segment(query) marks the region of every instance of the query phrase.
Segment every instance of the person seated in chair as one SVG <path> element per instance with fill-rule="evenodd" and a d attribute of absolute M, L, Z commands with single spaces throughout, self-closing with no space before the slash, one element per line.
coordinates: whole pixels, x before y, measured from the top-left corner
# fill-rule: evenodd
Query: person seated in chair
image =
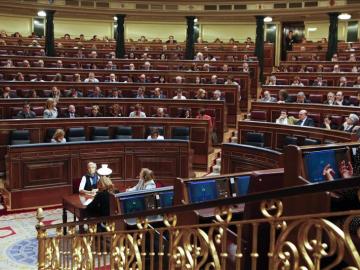
<path fill-rule="evenodd" d="M 298 92 L 297 95 L 295 103 L 299 103 L 301 104 L 306 103 L 310 103 L 310 101 L 306 99 L 305 93 L 301 91 L 302 92 Z"/>
<path fill-rule="evenodd" d="M 262 102 L 275 102 L 277 101 L 276 98 L 275 98 L 271 96 L 269 91 L 264 91 L 263 96 L 260 100 Z"/>
<path fill-rule="evenodd" d="M 147 138 L 147 140 L 164 140 L 164 136 L 160 135 L 159 130 L 156 128 L 152 128 L 150 134 Z"/>
<path fill-rule="evenodd" d="M 30 104 L 26 103 L 24 103 L 23 108 L 22 110 L 17 113 L 16 118 L 19 119 L 27 119 L 36 118 L 36 116 L 35 112 L 30 109 Z"/>
<path fill-rule="evenodd" d="M 295 125 L 302 126 L 311 126 L 311 127 L 315 126 L 313 119 L 312 119 L 307 116 L 307 112 L 306 110 L 303 110 L 299 111 L 299 119 L 295 124 Z"/>
<path fill-rule="evenodd" d="M 130 113 L 129 116 L 129 117 L 138 118 L 145 118 L 146 116 L 145 112 L 142 111 L 142 106 L 140 104 L 136 104 L 135 106 L 135 110 Z"/>
<path fill-rule="evenodd" d="M 116 103 L 112 105 L 110 109 L 110 116 L 113 117 L 122 117 L 123 115 L 121 107 L 119 104 Z"/>
<path fill-rule="evenodd" d="M 110 215 L 110 210 L 111 196 L 114 192 L 114 186 L 109 176 L 111 175 L 112 171 L 107 164 L 102 164 L 102 167 L 96 172 L 99 176 L 99 180 L 98 180 L 96 185 L 97 191 L 93 200 L 88 204 L 86 208 L 88 216 L 93 217 L 105 217 Z M 97 227 L 97 232 L 105 232 L 106 228 L 103 223 L 99 223 Z"/>
<path fill-rule="evenodd" d="M 4 88 L 1 94 L 0 98 L 8 99 L 13 98 L 17 98 L 17 97 L 16 93 L 11 92 L 11 88 L 8 86 L 4 87 Z"/>
<path fill-rule="evenodd" d="M 91 94 L 90 92 L 88 96 L 94 98 L 103 98 L 104 96 L 100 87 L 98 86 L 97 85 L 94 89 L 94 90 Z"/>
<path fill-rule="evenodd" d="M 91 113 L 87 116 L 90 117 L 100 117 L 104 116 L 100 113 L 100 109 L 98 105 L 93 105 L 91 109 Z"/>
<path fill-rule="evenodd" d="M 69 105 L 67 110 L 64 114 L 64 118 L 75 118 L 79 117 L 76 113 L 76 109 L 74 105 L 70 104 L 72 105 Z"/>
<path fill-rule="evenodd" d="M 286 110 L 282 110 L 279 117 L 276 119 L 276 123 L 278 124 L 289 125 L 293 125 L 299 120 L 297 119 L 296 118 L 292 116 L 288 116 L 287 112 Z"/>
<path fill-rule="evenodd" d="M 89 162 L 87 165 L 87 173 L 82 178 L 79 187 L 79 193 L 82 194 L 94 195 L 96 193 L 97 189 L 97 184 L 99 179 L 99 175 L 96 172 L 96 167 L 97 169 L 96 163 L 92 162 Z"/>
<path fill-rule="evenodd" d="M 154 89 L 154 93 L 155 94 L 151 95 L 151 98 L 159 99 L 163 99 L 167 97 L 164 95 L 159 87 L 157 87 Z"/>
<path fill-rule="evenodd" d="M 223 98 L 222 94 L 220 90 L 215 90 L 213 93 L 212 101 L 213 100 L 219 101 L 224 100 L 224 96 Z"/>
<path fill-rule="evenodd" d="M 327 96 L 327 100 L 323 102 L 325 103 L 323 104 L 330 105 L 336 105 L 335 102 L 335 96 L 333 92 L 328 92 Z"/>
<path fill-rule="evenodd" d="M 343 92 L 341 91 L 339 91 L 336 93 L 334 105 L 346 106 L 350 105 L 350 102 L 344 98 Z"/>
<path fill-rule="evenodd" d="M 57 129 L 54 134 L 51 140 L 52 143 L 66 143 L 65 134 L 64 130 L 62 129 Z"/>
<path fill-rule="evenodd" d="M 313 85 L 314 86 L 327 86 L 327 85 L 326 81 L 323 80 L 321 76 L 318 76 L 316 80 L 314 80 Z"/>
<path fill-rule="evenodd" d="M 359 122 L 359 118 L 356 114 L 352 113 L 351 112 L 347 118 L 346 116 L 346 120 L 343 124 L 341 128 L 341 130 L 346 131 L 344 132 L 349 132 L 351 133 L 357 131 L 359 128 L 359 126 L 357 126 Z"/>
<path fill-rule="evenodd" d="M 159 107 L 158 109 L 157 107 L 156 114 L 152 115 L 152 117 L 157 117 L 161 118 L 165 117 L 169 117 L 169 115 L 165 113 L 165 109 L 161 107 Z"/>
<path fill-rule="evenodd" d="M 156 187 L 155 181 L 154 179 L 154 175 L 153 171 L 147 168 L 142 168 L 140 174 L 140 178 L 137 184 L 133 187 L 127 189 L 126 191 L 133 191 L 144 190 L 155 189 Z"/>

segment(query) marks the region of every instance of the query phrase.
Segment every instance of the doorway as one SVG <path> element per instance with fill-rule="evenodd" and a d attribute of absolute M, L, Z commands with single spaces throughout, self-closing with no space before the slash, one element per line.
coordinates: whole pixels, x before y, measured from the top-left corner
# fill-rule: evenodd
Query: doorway
<path fill-rule="evenodd" d="M 301 22 L 284 22 L 282 23 L 281 40 L 282 40 L 281 47 L 281 60 L 284 61 L 286 60 L 286 38 L 289 32 L 292 31 L 294 39 L 294 43 L 300 43 L 305 36 L 305 25 L 303 21 Z"/>

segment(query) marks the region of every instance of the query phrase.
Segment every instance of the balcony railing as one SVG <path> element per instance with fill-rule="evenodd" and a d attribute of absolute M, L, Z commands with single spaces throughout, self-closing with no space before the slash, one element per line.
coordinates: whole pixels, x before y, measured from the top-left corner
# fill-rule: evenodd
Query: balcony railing
<path fill-rule="evenodd" d="M 244 196 L 188 205 L 181 205 L 168 208 L 99 219 L 90 219 L 86 221 L 44 226 L 42 222 L 43 217 L 41 208 L 37 211 L 39 223 L 37 227 L 39 248 L 37 269 L 210 269 L 292 269 L 345 269 L 349 270 L 360 269 L 360 233 L 359 229 L 360 209 L 337 212 L 320 213 L 308 215 L 282 216 L 287 197 L 327 192 L 334 195 L 340 194 L 339 190 L 350 189 L 357 192 L 360 182 L 360 178 L 346 179 L 295 187 L 260 193 L 251 194 Z M 207 224 L 196 224 L 188 226 L 178 226 L 177 222 L 182 213 L 211 207 L 214 208 L 214 219 Z M 231 210 L 234 204 L 260 202 L 260 210 L 264 218 L 247 220 L 234 217 Z M 117 221 L 137 217 L 136 229 L 123 231 L 116 230 Z M 163 215 L 164 225 L 150 223 L 151 216 Z M 84 233 L 79 233 L 79 227 L 83 228 Z M 69 232 L 64 235 L 64 227 Z M 310 206 L 304 201 L 305 208 Z"/>

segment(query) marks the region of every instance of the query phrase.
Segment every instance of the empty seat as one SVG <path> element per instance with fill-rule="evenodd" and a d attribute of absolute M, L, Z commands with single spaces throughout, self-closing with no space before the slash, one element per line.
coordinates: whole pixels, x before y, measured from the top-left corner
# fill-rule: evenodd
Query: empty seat
<path fill-rule="evenodd" d="M 267 113 L 266 111 L 254 110 L 252 111 L 251 111 L 250 115 L 250 119 L 253 121 L 267 121 Z"/>
<path fill-rule="evenodd" d="M 173 127 L 171 131 L 172 136 L 171 137 L 172 139 L 183 140 L 189 140 L 190 136 L 190 131 L 189 127 Z"/>
<path fill-rule="evenodd" d="M 286 136 L 284 141 L 283 146 L 292 145 L 298 145 L 298 138 L 293 136 Z"/>
<path fill-rule="evenodd" d="M 323 95 L 321 94 L 310 94 L 309 97 L 309 101 L 310 99 L 311 103 L 323 103 Z"/>
<path fill-rule="evenodd" d="M 132 139 L 132 127 L 126 126 L 117 126 L 115 130 L 115 133 L 114 138 L 117 139 Z"/>
<path fill-rule="evenodd" d="M 304 145 L 318 145 L 320 142 L 319 141 L 315 139 L 305 138 L 304 143 Z"/>
<path fill-rule="evenodd" d="M 75 127 L 73 128 L 69 128 L 67 132 L 67 141 L 69 142 L 86 141 L 85 133 L 85 129 L 82 127 Z"/>
<path fill-rule="evenodd" d="M 359 106 L 359 100 L 357 96 L 350 96 L 349 99 L 350 104 L 355 106 Z"/>
<path fill-rule="evenodd" d="M 32 143 L 30 141 L 30 134 L 29 130 L 12 130 L 10 133 L 10 139 L 9 144 L 12 145 L 28 144 Z"/>
<path fill-rule="evenodd" d="M 264 135 L 263 133 L 252 132 L 248 132 L 247 134 L 246 132 L 245 140 L 244 144 L 250 145 L 258 147 L 264 147 L 265 144 Z"/>
<path fill-rule="evenodd" d="M 92 129 L 91 140 L 94 141 L 108 140 L 110 139 L 109 134 L 109 127 L 93 127 Z"/>

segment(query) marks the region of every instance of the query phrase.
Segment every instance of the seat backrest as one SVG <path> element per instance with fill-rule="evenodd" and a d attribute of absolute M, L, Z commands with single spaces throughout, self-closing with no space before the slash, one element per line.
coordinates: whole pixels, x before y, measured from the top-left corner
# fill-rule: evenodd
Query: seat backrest
<path fill-rule="evenodd" d="M 245 140 L 244 144 L 250 145 L 258 147 L 264 147 L 265 143 L 264 134 L 262 133 L 252 132 L 248 132 L 247 134 L 246 132 Z"/>
<path fill-rule="evenodd" d="M 304 140 L 304 144 L 302 145 L 317 145 L 321 143 L 318 141 L 319 140 L 309 138 L 305 138 Z"/>
<path fill-rule="evenodd" d="M 12 130 L 10 133 L 10 140 L 9 144 L 12 145 L 26 144 L 30 144 L 30 134 L 29 130 Z"/>
<path fill-rule="evenodd" d="M 298 145 L 298 137 L 290 136 L 286 136 L 284 142 L 283 146 L 292 145 Z"/>
<path fill-rule="evenodd" d="M 92 129 L 91 140 L 95 141 L 104 140 L 108 140 L 110 139 L 109 134 L 109 127 L 93 127 Z"/>
<path fill-rule="evenodd" d="M 171 134 L 172 134 L 171 138 L 173 139 L 184 140 L 189 140 L 190 136 L 190 129 L 187 127 L 173 127 L 171 130 Z"/>
<path fill-rule="evenodd" d="M 115 129 L 114 139 L 132 139 L 132 127 L 126 126 L 117 126 Z"/>
<path fill-rule="evenodd" d="M 67 141 L 69 142 L 86 141 L 85 133 L 85 129 L 82 127 L 71 127 L 73 128 L 69 128 L 67 132 Z"/>
<path fill-rule="evenodd" d="M 355 106 L 359 106 L 359 100 L 357 96 L 350 96 L 349 99 L 350 104 Z"/>
<path fill-rule="evenodd" d="M 250 119 L 254 121 L 267 121 L 267 112 L 265 111 L 256 110 L 252 110 L 250 114 Z"/>
<path fill-rule="evenodd" d="M 45 139 L 44 137 L 44 142 L 51 142 L 51 140 L 54 134 L 57 129 L 58 128 L 47 128 L 46 130 Z"/>
<path fill-rule="evenodd" d="M 310 99 L 311 103 L 323 103 L 323 99 L 324 99 L 323 95 L 319 94 L 310 94 L 309 97 L 309 101 Z"/>

